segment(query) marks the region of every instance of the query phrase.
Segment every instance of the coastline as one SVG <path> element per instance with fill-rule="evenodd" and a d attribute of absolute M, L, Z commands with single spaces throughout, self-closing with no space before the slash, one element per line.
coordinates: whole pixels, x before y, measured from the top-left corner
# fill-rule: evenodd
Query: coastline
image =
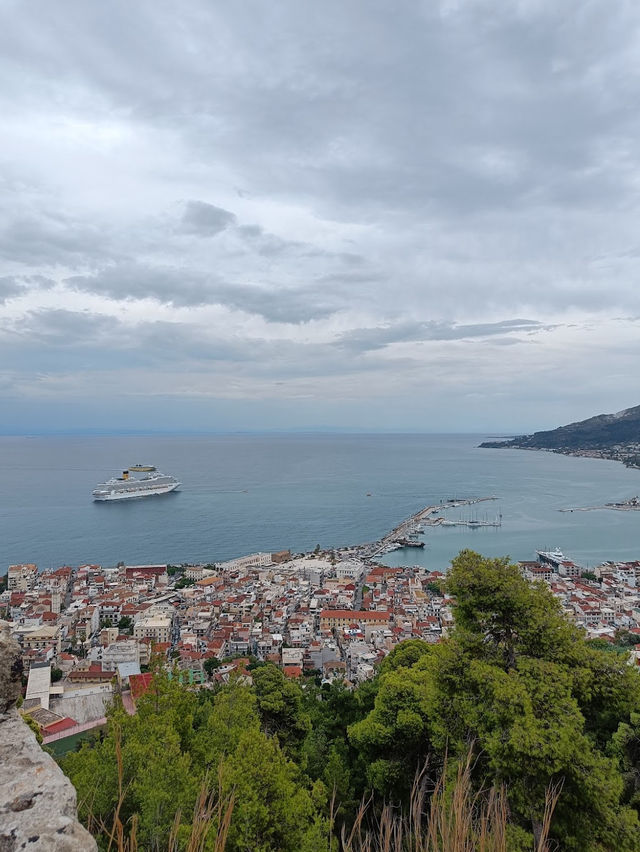
<path fill-rule="evenodd" d="M 638 451 L 634 449 L 626 452 L 622 449 L 604 448 L 600 449 L 551 447 L 538 447 L 498 441 L 494 442 L 484 442 L 478 445 L 478 448 L 489 449 L 515 449 L 539 452 L 544 452 L 575 457 L 597 459 L 620 462 L 627 468 L 640 470 L 640 460 L 635 460 L 638 456 Z"/>

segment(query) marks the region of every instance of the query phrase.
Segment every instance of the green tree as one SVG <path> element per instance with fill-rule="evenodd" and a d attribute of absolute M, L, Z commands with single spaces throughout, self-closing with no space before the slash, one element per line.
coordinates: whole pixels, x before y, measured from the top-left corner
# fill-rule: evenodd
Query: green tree
<path fill-rule="evenodd" d="M 546 788 L 555 782 L 563 785 L 553 822 L 552 836 L 562 849 L 587 851 L 640 848 L 640 826 L 635 812 L 622 801 L 623 783 L 616 761 L 608 753 L 618 724 L 640 705 L 639 676 L 619 655 L 606 654 L 588 645 L 576 627 L 569 622 L 546 586 L 529 583 L 507 559 L 487 559 L 465 550 L 453 562 L 447 588 L 455 597 L 455 628 L 448 639 L 419 653 L 419 646 L 400 647 L 385 661 L 373 710 L 349 730 L 351 741 L 366 761 L 371 785 L 391 796 L 416 764 L 416 755 L 427 756 L 432 766 L 448 754 L 451 766 L 472 747 L 475 753 L 474 778 L 479 788 L 503 783 L 508 791 L 510 813 L 518 828 L 539 835 Z"/>
<path fill-rule="evenodd" d="M 223 763 L 223 793 L 235 792 L 235 803 L 228 845 L 229 852 L 302 852 L 327 852 L 328 823 L 319 814 L 311 794 L 304 784 L 298 768 L 287 758 L 275 739 L 267 737 L 262 731 L 253 729 L 241 734 L 236 750 Z"/>
<path fill-rule="evenodd" d="M 429 751 L 428 698 L 429 683 L 418 668 L 391 668 L 381 676 L 373 710 L 365 718 L 353 725 L 348 730 L 350 741 L 363 758 L 366 765 L 366 775 L 369 785 L 379 793 L 396 798 L 408 794 L 417 767 L 424 762 Z M 409 653 L 407 659 L 412 661 L 416 655 Z"/>
<path fill-rule="evenodd" d="M 204 668 L 209 678 L 211 678 L 213 673 L 216 669 L 220 667 L 221 663 L 216 657 L 210 657 L 205 660 L 204 664 Z"/>
<path fill-rule="evenodd" d="M 220 692 L 215 695 L 213 703 L 207 702 L 200 717 L 198 729 L 195 733 L 191 749 L 195 763 L 208 772 L 215 773 L 221 760 L 236 751 L 241 736 L 248 731 L 260 731 L 260 722 L 255 695 L 250 688 L 239 684 L 224 685 Z"/>
<path fill-rule="evenodd" d="M 290 754 L 296 751 L 311 727 L 309 715 L 303 709 L 301 688 L 296 682 L 286 677 L 280 669 L 270 663 L 252 671 L 258 709 L 265 734 L 277 735 L 281 744 Z"/>
<path fill-rule="evenodd" d="M 640 636 L 625 629 L 618 629 L 615 633 L 615 643 L 620 646 L 625 648 L 629 648 L 633 647 L 640 642 Z"/>
<path fill-rule="evenodd" d="M 609 753 L 618 760 L 625 787 L 623 796 L 623 800 L 631 805 L 636 811 L 640 813 L 640 712 L 633 712 L 630 716 L 629 721 L 621 723 L 613 737 L 609 749 Z"/>
<path fill-rule="evenodd" d="M 379 669 L 381 673 L 411 666 L 423 656 L 429 653 L 431 646 L 422 640 L 418 639 L 411 639 L 399 643 L 381 663 Z"/>
<path fill-rule="evenodd" d="M 472 652 L 490 658 L 507 670 L 515 666 L 519 654 L 551 660 L 567 660 L 573 644 L 580 641 L 580 632 L 563 616 L 560 604 L 543 583 L 529 583 L 523 576 L 518 566 L 510 563 L 508 558 L 486 559 L 471 550 L 463 550 L 453 561 L 447 584 L 448 591 L 455 596 L 456 638 Z"/>
<path fill-rule="evenodd" d="M 321 780 L 331 795 L 335 792 L 338 811 L 336 815 L 339 824 L 347 817 L 349 809 L 357 811 L 358 801 L 365 788 L 365 767 L 357 759 L 357 754 L 348 742 L 347 733 L 348 727 L 363 718 L 370 708 L 364 709 L 358 698 L 358 691 L 348 688 L 341 680 L 320 686 L 309 684 L 305 687 L 303 696 L 304 708 L 311 720 L 311 728 L 302 745 L 299 763 L 313 781 Z"/>

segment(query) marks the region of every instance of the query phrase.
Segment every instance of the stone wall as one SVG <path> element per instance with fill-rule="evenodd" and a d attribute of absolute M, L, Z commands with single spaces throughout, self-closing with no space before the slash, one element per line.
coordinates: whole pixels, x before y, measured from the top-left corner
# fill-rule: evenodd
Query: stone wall
<path fill-rule="evenodd" d="M 30 728 L 24 722 L 14 706 L 20 691 L 19 647 L 10 637 L 7 623 L 0 621 L 0 852 L 17 852 L 22 849 L 31 852 L 97 852 L 96 842 L 77 820 L 77 806 L 75 789 L 50 756 L 42 750 Z"/>

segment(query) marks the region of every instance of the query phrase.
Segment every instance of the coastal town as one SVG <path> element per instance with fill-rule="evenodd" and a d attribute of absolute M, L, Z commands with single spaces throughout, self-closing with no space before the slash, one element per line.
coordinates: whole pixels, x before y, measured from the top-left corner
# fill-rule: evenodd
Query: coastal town
<path fill-rule="evenodd" d="M 212 688 L 237 677 L 251 683 L 251 669 L 263 662 L 274 662 L 289 679 L 313 677 L 323 684 L 339 679 L 353 686 L 374 676 L 378 664 L 400 641 L 415 638 L 436 644 L 452 627 L 454 600 L 445 593 L 446 565 L 435 571 L 420 566 L 388 567 L 377 559 L 401 535 L 410 542 L 417 522 L 437 522 L 437 507 L 427 507 L 373 545 L 295 554 L 290 552 L 256 553 L 217 564 L 83 565 L 40 572 L 35 564 L 9 565 L 5 589 L 0 596 L 0 610 L 22 650 L 24 697 L 20 710 L 39 728 L 45 744 L 62 741 L 104 725 L 106 709 L 118 693 L 126 710 L 133 715 L 137 698 L 148 688 L 154 665 L 161 665 L 188 688 Z M 538 551 L 536 560 L 518 563 L 526 579 L 546 582 L 568 616 L 591 638 L 614 644 L 624 635 L 630 664 L 640 664 L 640 561 L 606 562 L 588 571 L 557 551 Z"/>

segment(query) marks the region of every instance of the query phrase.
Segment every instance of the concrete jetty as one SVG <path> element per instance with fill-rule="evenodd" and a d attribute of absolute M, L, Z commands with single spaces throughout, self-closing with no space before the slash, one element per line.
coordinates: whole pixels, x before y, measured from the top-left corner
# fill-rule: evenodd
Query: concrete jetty
<path fill-rule="evenodd" d="M 493 495 L 485 497 L 476 497 L 461 499 L 452 499 L 440 504 L 425 507 L 400 523 L 381 539 L 363 548 L 363 557 L 369 559 L 374 558 L 386 552 L 389 547 L 415 535 L 417 526 L 437 526 L 442 524 L 445 518 L 437 515 L 438 512 L 463 506 L 467 506 L 499 499 Z"/>

